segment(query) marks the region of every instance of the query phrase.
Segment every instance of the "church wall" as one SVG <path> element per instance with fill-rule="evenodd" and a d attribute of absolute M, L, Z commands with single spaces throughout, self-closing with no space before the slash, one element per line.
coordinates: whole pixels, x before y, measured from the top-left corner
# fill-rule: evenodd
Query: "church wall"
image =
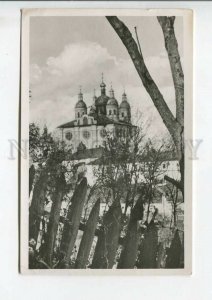
<path fill-rule="evenodd" d="M 66 142 L 66 144 L 72 146 L 73 151 L 76 152 L 79 144 L 81 142 L 85 145 L 87 149 L 90 149 L 98 147 L 103 145 L 104 138 L 103 133 L 102 133 L 105 128 L 104 126 L 98 126 L 94 124 L 95 125 L 81 126 L 82 127 L 77 126 L 70 128 L 59 129 L 61 133 L 62 131 L 64 132 L 56 135 L 61 139 Z M 69 138 L 70 135 L 72 139 L 67 139 Z M 69 134 L 67 136 L 67 133 L 71 133 Z"/>
<path fill-rule="evenodd" d="M 81 141 L 86 147 L 88 149 L 96 148 L 104 145 L 105 136 L 105 132 L 111 133 L 113 137 L 114 135 L 119 136 L 126 137 L 127 135 L 128 127 L 122 125 L 116 124 L 117 125 L 111 124 L 107 124 L 106 126 L 93 124 L 93 125 L 89 124 L 90 119 L 88 117 L 88 125 L 86 126 L 81 124 L 80 126 L 76 126 L 69 128 L 59 128 L 55 130 L 53 135 L 56 141 L 57 140 L 64 141 L 67 145 L 72 147 L 72 151 L 75 152 L 77 151 L 77 147 Z"/>

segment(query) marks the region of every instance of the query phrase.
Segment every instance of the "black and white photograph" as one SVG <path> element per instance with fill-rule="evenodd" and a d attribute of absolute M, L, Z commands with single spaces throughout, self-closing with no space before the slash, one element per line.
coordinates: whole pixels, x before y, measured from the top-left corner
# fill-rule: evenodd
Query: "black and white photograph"
<path fill-rule="evenodd" d="M 73 274 L 79 270 L 84 274 L 96 274 L 97 270 L 106 274 L 155 275 L 178 274 L 191 275 L 192 251 L 191 247 L 192 233 L 192 170 L 186 146 L 192 137 L 192 10 L 118 10 L 30 9 L 22 11 L 21 130 L 21 138 L 29 140 L 27 160 L 21 157 L 21 215 L 20 242 L 21 256 L 20 267 L 22 273 L 62 272 Z"/>

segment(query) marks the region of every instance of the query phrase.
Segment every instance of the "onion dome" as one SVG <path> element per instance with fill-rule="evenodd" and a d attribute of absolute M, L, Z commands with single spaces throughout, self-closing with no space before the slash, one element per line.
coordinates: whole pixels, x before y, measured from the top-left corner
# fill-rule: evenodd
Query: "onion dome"
<path fill-rule="evenodd" d="M 108 101 L 109 97 L 105 95 L 101 95 L 98 97 L 97 98 L 95 102 L 96 107 L 97 106 L 102 105 L 106 105 Z"/>
<path fill-rule="evenodd" d="M 106 88 L 106 84 L 102 81 L 100 85 L 101 88 Z"/>
<path fill-rule="evenodd" d="M 81 88 L 80 91 L 78 95 L 78 101 L 75 106 L 75 108 L 83 108 L 87 109 L 86 103 L 83 101 L 83 95 L 81 91 Z"/>
<path fill-rule="evenodd" d="M 75 108 L 87 108 L 87 107 L 84 101 L 82 100 L 81 100 L 77 102 L 75 106 Z"/>
<path fill-rule="evenodd" d="M 107 103 L 107 105 L 111 105 L 118 106 L 118 101 L 115 99 L 114 94 L 114 89 L 113 91 L 112 87 L 111 85 L 110 93 L 110 97 Z"/>
<path fill-rule="evenodd" d="M 124 92 L 122 96 L 122 101 L 120 105 L 120 108 L 123 108 L 130 109 L 130 105 L 127 100 L 127 96 L 125 92 Z"/>
<path fill-rule="evenodd" d="M 118 106 L 118 101 L 114 98 L 110 98 L 107 103 L 107 105 L 113 105 Z"/>
<path fill-rule="evenodd" d="M 102 81 L 100 85 L 101 91 L 101 95 L 105 95 L 106 93 L 106 84 L 104 83 L 103 72 L 102 74 Z"/>
<path fill-rule="evenodd" d="M 106 94 L 106 85 L 103 81 L 103 73 L 102 75 L 102 81 L 100 85 L 101 90 L 101 94 L 97 99 L 96 97 L 95 104 L 97 106 L 104 106 L 106 105 L 109 98 Z"/>

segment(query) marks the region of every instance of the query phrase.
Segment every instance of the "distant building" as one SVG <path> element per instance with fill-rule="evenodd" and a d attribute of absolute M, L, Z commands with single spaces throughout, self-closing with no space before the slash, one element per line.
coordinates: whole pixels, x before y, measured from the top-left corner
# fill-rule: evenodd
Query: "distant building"
<path fill-rule="evenodd" d="M 115 94 L 112 85 L 109 92 L 109 97 L 106 93 L 106 85 L 102 80 L 100 87 L 101 93 L 99 97 L 93 96 L 93 103 L 88 112 L 88 109 L 83 97 L 81 90 L 78 95 L 78 100 L 75 106 L 75 119 L 67 123 L 58 126 L 56 130 L 56 135 L 58 139 L 64 141 L 66 144 L 71 146 L 73 153 L 78 150 L 93 149 L 102 147 L 105 139 L 106 132 L 110 132 L 114 135 L 126 136 L 133 133 L 131 132 L 137 127 L 131 124 L 131 108 L 125 92 L 123 93 L 120 105 L 115 97 Z"/>

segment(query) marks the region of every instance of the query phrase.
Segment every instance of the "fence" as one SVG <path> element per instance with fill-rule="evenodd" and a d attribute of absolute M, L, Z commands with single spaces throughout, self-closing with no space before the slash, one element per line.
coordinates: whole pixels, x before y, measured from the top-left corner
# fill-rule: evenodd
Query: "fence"
<path fill-rule="evenodd" d="M 155 221 L 156 214 L 154 214 L 150 222 L 141 225 L 141 221 L 143 217 L 143 198 L 141 194 L 132 210 L 128 221 L 123 217 L 121 206 L 119 201 L 114 201 L 107 212 L 103 216 L 100 223 L 100 204 L 103 199 L 98 198 L 94 204 L 86 221 L 82 224 L 82 217 L 83 209 L 89 197 L 89 188 L 87 183 L 87 179 L 83 177 L 76 186 L 65 219 L 60 216 L 61 206 L 66 188 L 66 183 L 64 175 L 59 176 L 56 181 L 54 192 L 52 199 L 53 200 L 48 222 L 43 220 L 46 189 L 46 173 L 41 173 L 40 177 L 36 182 L 33 191 L 32 199 L 29 211 L 29 241 L 30 246 L 29 257 L 29 268 L 71 268 L 82 269 L 86 268 L 101 269 L 107 269 L 116 268 L 121 269 L 144 268 L 183 268 L 183 244 L 177 229 L 175 231 L 169 247 L 167 247 L 167 240 L 159 241 L 158 236 L 158 227 Z M 38 250 L 35 250 L 38 237 L 42 242 Z M 42 236 L 39 232 L 39 228 L 42 223 Z M 80 240 L 77 238 L 80 232 L 82 232 Z M 123 236 L 123 228 L 125 228 L 125 232 Z M 60 243 L 56 246 L 56 240 Z M 79 243 L 78 249 L 75 245 Z M 34 172 L 30 173 L 34 176 Z M 30 187 L 32 190 L 32 183 Z"/>

